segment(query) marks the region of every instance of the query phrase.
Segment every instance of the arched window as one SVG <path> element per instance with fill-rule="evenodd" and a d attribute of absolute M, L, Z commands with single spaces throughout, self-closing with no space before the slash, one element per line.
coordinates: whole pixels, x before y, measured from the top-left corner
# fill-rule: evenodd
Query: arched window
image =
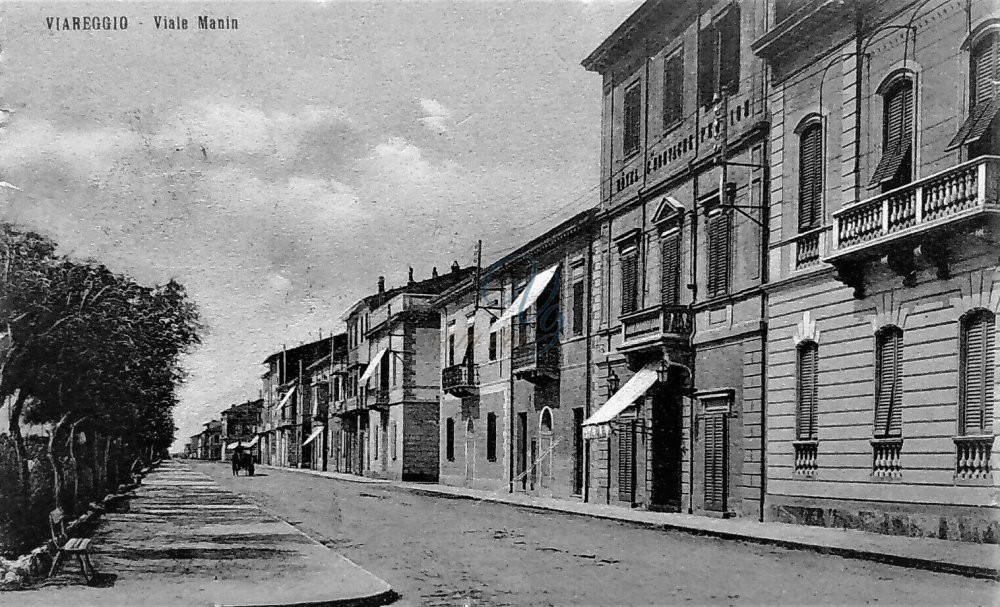
<path fill-rule="evenodd" d="M 808 231 L 820 226 L 822 222 L 823 174 L 822 135 L 822 124 L 816 120 L 806 124 L 799 133 L 799 185 L 798 189 L 799 197 L 799 205 L 798 226 L 800 232 Z"/>
<path fill-rule="evenodd" d="M 902 435 L 901 420 L 902 393 L 903 389 L 902 378 L 903 331 L 896 326 L 887 326 L 876 333 L 876 365 L 875 390 L 876 394 L 874 432 L 876 438 L 898 437 Z"/>
<path fill-rule="evenodd" d="M 961 330 L 960 373 L 960 432 L 964 435 L 982 435 L 992 431 L 994 393 L 995 337 L 995 315 L 987 310 L 979 309 L 968 314 L 962 319 Z"/>
<path fill-rule="evenodd" d="M 540 426 L 539 428 L 541 433 L 552 433 L 552 411 L 547 407 L 542 410 L 540 421 Z"/>
<path fill-rule="evenodd" d="M 910 74 L 902 74 L 891 79 L 879 89 L 883 103 L 883 146 L 882 157 L 873 174 L 871 182 L 871 186 L 881 186 L 884 192 L 912 182 L 913 164 L 914 114 L 914 81 Z"/>
<path fill-rule="evenodd" d="M 818 414 L 818 345 L 813 341 L 801 342 L 797 349 L 796 392 L 796 434 L 798 440 L 816 440 L 818 436 L 817 420 Z"/>

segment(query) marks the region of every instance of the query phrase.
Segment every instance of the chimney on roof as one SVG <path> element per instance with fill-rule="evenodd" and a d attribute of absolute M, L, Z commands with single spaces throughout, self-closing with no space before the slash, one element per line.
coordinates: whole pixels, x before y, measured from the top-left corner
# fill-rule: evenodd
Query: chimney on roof
<path fill-rule="evenodd" d="M 384 293 L 385 289 L 385 277 L 383 276 L 379 276 L 378 279 L 378 293 Z"/>
<path fill-rule="evenodd" d="M 438 278 L 438 272 L 436 267 L 435 265 L 432 269 L 432 278 Z"/>
<path fill-rule="evenodd" d="M 451 270 L 452 272 L 456 272 L 460 270 L 460 266 L 456 259 L 451 266 Z"/>
<path fill-rule="evenodd" d="M 414 277 L 414 271 L 412 265 L 410 268 L 409 266 L 408 280 L 408 284 L 412 284 L 415 282 Z"/>

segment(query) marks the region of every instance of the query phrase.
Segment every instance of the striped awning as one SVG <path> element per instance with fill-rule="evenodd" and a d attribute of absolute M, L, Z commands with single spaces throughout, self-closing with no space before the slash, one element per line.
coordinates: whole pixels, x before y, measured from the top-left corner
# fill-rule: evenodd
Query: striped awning
<path fill-rule="evenodd" d="M 522 313 L 532 306 L 541 295 L 553 278 L 558 270 L 558 263 L 533 277 L 529 282 L 526 289 L 521 293 L 501 315 L 497 322 L 502 323 Z"/>
<path fill-rule="evenodd" d="M 308 438 L 303 442 L 302 446 L 306 446 L 324 432 L 326 426 L 320 426 L 312 432 Z"/>
<path fill-rule="evenodd" d="M 378 364 L 388 351 L 388 348 L 381 348 L 371 360 L 366 369 L 359 380 L 359 385 L 363 386 L 372 376 L 374 373 Z"/>
<path fill-rule="evenodd" d="M 651 387 L 658 379 L 657 371 L 661 363 L 655 362 L 648 364 L 637 372 L 603 405 L 583 423 L 583 436 L 587 439 L 605 438 L 610 436 L 612 421 L 620 414 L 629 407 Z"/>

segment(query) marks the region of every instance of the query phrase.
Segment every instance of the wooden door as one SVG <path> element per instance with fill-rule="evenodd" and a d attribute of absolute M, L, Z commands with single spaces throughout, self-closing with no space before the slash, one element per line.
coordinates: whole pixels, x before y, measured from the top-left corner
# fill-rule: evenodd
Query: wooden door
<path fill-rule="evenodd" d="M 619 425 L 618 440 L 619 445 L 618 454 L 618 488 L 619 500 L 631 503 L 635 501 L 636 459 L 635 441 L 636 424 L 634 420 L 622 420 Z"/>

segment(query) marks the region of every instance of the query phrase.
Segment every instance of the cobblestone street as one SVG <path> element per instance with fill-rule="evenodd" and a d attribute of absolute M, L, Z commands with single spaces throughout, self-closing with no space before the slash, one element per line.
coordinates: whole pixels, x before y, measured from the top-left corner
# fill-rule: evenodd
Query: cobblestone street
<path fill-rule="evenodd" d="M 245 495 L 388 582 L 408 604 L 601 604 L 824 604 L 994 605 L 1000 586 L 991 582 L 786 549 L 647 529 L 609 521 L 537 511 L 503 505 L 421 495 L 383 485 L 353 483 L 270 469 L 257 476 L 232 478 L 228 467 L 218 463 L 195 463 L 195 469 L 207 473 L 224 486 Z"/>

